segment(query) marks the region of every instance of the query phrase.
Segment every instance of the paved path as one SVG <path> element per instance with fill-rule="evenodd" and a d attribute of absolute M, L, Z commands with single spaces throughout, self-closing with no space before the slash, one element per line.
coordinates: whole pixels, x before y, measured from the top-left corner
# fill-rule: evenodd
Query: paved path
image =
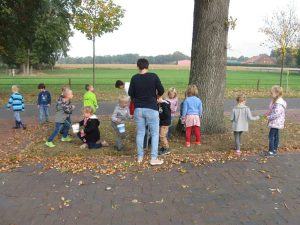
<path fill-rule="evenodd" d="M 271 159 L 264 163 L 257 157 L 250 158 L 246 161 L 234 161 L 223 164 L 215 164 L 208 166 L 194 168 L 187 164 L 183 166 L 189 171 L 182 176 L 175 168 L 171 171 L 155 173 L 149 170 L 144 173 L 94 177 L 89 173 L 79 175 L 63 174 L 51 170 L 43 173 L 38 168 L 25 167 L 13 172 L 0 174 L 0 225 L 7 225 L 11 224 L 18 225 L 106 225 L 145 225 L 176 225 L 182 224 L 191 225 L 195 224 L 216 225 L 298 225 L 300 220 L 300 154 L 284 155 Z M 71 200 L 68 207 L 58 205 L 63 205 L 62 196 L 66 200 Z M 84 181 L 84 185 L 79 185 L 80 181 Z M 105 189 L 111 186 L 111 190 Z"/>
<path fill-rule="evenodd" d="M 270 99 L 260 98 L 258 99 L 249 99 L 247 104 L 251 109 L 255 111 L 260 110 L 267 110 L 269 103 L 270 103 Z M 100 104 L 100 108 L 98 112 L 98 114 L 103 115 L 111 115 L 117 103 L 111 102 L 103 102 L 101 103 Z M 26 109 L 24 113 L 23 114 L 24 117 L 33 117 L 38 118 L 39 113 L 36 105 L 26 105 Z M 288 98 L 290 99 L 286 99 L 288 104 L 288 109 L 300 109 L 300 98 Z M 229 112 L 233 108 L 236 103 L 235 100 L 226 100 L 225 102 L 225 106 L 224 108 L 226 112 Z M 1 109 L 0 107 L 0 118 L 12 118 L 12 113 L 2 107 Z M 77 103 L 76 106 L 74 113 L 75 116 L 80 115 L 81 115 L 81 111 L 82 105 Z M 50 111 L 51 115 L 53 115 L 55 110 L 55 106 L 53 104 Z"/>

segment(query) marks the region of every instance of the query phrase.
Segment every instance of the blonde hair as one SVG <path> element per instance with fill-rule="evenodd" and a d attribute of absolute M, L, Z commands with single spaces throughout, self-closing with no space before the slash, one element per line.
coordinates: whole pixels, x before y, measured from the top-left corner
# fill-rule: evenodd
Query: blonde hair
<path fill-rule="evenodd" d="M 73 91 L 71 89 L 67 88 L 66 87 L 63 91 L 62 95 L 65 97 L 70 96 L 68 95 L 73 94 Z"/>
<path fill-rule="evenodd" d="M 18 92 L 19 91 L 19 87 L 16 85 L 12 85 L 11 89 L 13 93 L 14 92 Z"/>
<path fill-rule="evenodd" d="M 70 87 L 68 85 L 64 85 L 61 89 L 62 92 L 67 91 L 65 90 L 70 90 Z"/>
<path fill-rule="evenodd" d="M 186 93 L 188 97 L 193 96 L 197 96 L 198 94 L 198 87 L 197 89 L 196 85 L 189 85 L 187 89 Z"/>
<path fill-rule="evenodd" d="M 272 101 L 276 102 L 278 98 L 282 97 L 283 95 L 283 88 L 277 85 L 274 85 L 271 89 L 271 93 L 275 93 L 276 94 L 276 98 Z"/>
<path fill-rule="evenodd" d="M 128 102 L 129 101 L 128 96 L 124 95 L 119 96 L 119 100 L 118 98 L 119 103 L 124 102 Z"/>
<path fill-rule="evenodd" d="M 92 115 L 93 113 L 94 115 L 94 109 L 90 106 L 85 106 L 82 110 L 83 113 L 88 113 Z"/>
<path fill-rule="evenodd" d="M 173 94 L 174 92 L 174 98 L 177 97 L 177 90 L 173 87 L 169 88 L 167 95 L 168 95 L 168 98 L 172 92 Z"/>
<path fill-rule="evenodd" d="M 244 94 L 239 94 L 236 99 L 237 102 L 240 103 L 246 101 L 246 95 Z"/>

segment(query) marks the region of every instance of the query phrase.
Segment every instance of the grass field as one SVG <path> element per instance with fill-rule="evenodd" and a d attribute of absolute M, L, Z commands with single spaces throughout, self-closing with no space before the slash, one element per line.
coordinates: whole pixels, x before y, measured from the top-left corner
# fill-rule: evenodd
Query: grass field
<path fill-rule="evenodd" d="M 70 84 L 75 93 L 76 100 L 81 100 L 81 96 L 84 91 L 84 84 L 88 83 L 92 83 L 92 68 L 71 68 L 60 68 L 53 70 L 47 70 L 38 72 L 30 76 L 18 75 L 13 78 L 4 73 L 0 73 L 0 99 L 7 98 L 10 91 L 10 85 L 15 84 L 20 85 L 22 94 L 24 93 L 28 102 L 34 101 L 37 91 L 37 84 L 42 82 L 46 84 L 48 89 L 55 95 L 59 94 L 61 86 Z M 227 88 L 226 97 L 229 98 L 236 96 L 236 92 L 244 92 L 250 97 L 263 97 L 268 95 L 268 91 L 271 86 L 279 83 L 280 74 L 277 72 L 251 71 L 245 70 L 228 70 L 226 82 Z M 117 95 L 121 92 L 114 88 L 114 84 L 117 79 L 128 81 L 137 70 L 128 66 L 121 69 L 116 66 L 110 68 L 96 68 L 96 92 L 99 99 L 103 101 L 108 100 L 115 100 Z M 154 67 L 153 72 L 156 72 L 160 77 L 165 88 L 174 87 L 178 89 L 180 95 L 182 97 L 188 82 L 189 72 L 188 68 L 174 67 Z M 294 74 L 289 76 L 289 96 L 298 96 L 298 90 L 300 90 L 300 75 Z M 284 76 L 283 86 L 286 87 L 287 79 L 287 75 Z M 257 91 L 257 85 L 259 79 L 259 91 Z"/>

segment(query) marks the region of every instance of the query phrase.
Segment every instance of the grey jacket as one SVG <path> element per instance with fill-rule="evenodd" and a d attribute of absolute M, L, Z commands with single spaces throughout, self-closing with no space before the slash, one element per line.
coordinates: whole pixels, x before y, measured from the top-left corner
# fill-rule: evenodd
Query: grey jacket
<path fill-rule="evenodd" d="M 62 96 L 60 96 L 57 103 L 56 107 L 55 120 L 56 123 L 65 123 L 66 119 L 71 116 L 71 115 L 73 111 L 74 107 L 71 103 L 70 101 L 65 102 Z"/>
<path fill-rule="evenodd" d="M 243 131 L 248 131 L 249 127 L 249 120 L 259 120 L 260 117 L 258 116 L 252 116 L 250 109 L 250 108 L 244 105 L 237 105 L 237 106 L 233 108 L 231 116 L 232 125 L 233 131 L 238 131 L 236 132 Z"/>
<path fill-rule="evenodd" d="M 112 115 L 112 122 L 117 123 L 117 124 L 124 123 L 125 121 L 130 119 L 131 118 L 130 115 L 129 109 L 128 107 L 122 108 L 118 105 L 117 105 L 114 110 L 113 114 Z"/>

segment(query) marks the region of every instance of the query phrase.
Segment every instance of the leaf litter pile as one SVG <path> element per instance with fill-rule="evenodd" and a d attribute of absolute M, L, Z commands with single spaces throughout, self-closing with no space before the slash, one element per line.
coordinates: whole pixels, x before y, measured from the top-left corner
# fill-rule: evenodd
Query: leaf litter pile
<path fill-rule="evenodd" d="M 79 173 L 86 171 L 91 171 L 96 173 L 109 175 L 124 172 L 140 172 L 150 169 L 156 171 L 168 170 L 175 166 L 178 167 L 179 174 L 184 174 L 188 172 L 179 165 L 189 163 L 195 166 L 200 166 L 210 163 L 219 162 L 223 163 L 229 160 L 245 160 L 247 156 L 257 154 L 267 149 L 268 141 L 268 130 L 265 119 L 250 125 L 250 132 L 244 133 L 242 137 L 242 156 L 238 158 L 235 155 L 233 150 L 233 136 L 230 129 L 231 125 L 230 122 L 226 122 L 227 132 L 223 134 L 213 135 L 202 135 L 202 145 L 189 148 L 184 147 L 185 140 L 183 136 L 177 136 L 172 139 L 170 143 L 171 154 L 162 158 L 166 161 L 162 166 L 152 167 L 149 164 L 150 150 L 146 150 L 143 164 L 136 164 L 135 137 L 135 127 L 133 121 L 126 126 L 127 136 L 124 141 L 126 148 L 120 153 L 113 148 L 115 137 L 114 132 L 107 118 L 102 118 L 101 129 L 102 139 L 108 141 L 110 147 L 97 150 L 80 149 L 81 142 L 74 136 L 74 140 L 70 143 L 61 143 L 57 137 L 55 140 L 56 147 L 52 149 L 48 148 L 44 145 L 47 137 L 51 132 L 53 128 L 52 124 L 41 126 L 31 126 L 26 130 L 13 130 L 6 140 L 1 140 L 0 153 L 1 162 L 0 165 L 0 172 L 8 171 L 26 164 L 32 164 L 41 163 L 45 169 L 54 169 L 61 172 Z M 280 152 L 296 151 L 300 145 L 300 139 L 298 138 L 300 131 L 300 125 L 293 123 L 287 123 L 286 128 L 281 133 L 281 147 Z"/>

